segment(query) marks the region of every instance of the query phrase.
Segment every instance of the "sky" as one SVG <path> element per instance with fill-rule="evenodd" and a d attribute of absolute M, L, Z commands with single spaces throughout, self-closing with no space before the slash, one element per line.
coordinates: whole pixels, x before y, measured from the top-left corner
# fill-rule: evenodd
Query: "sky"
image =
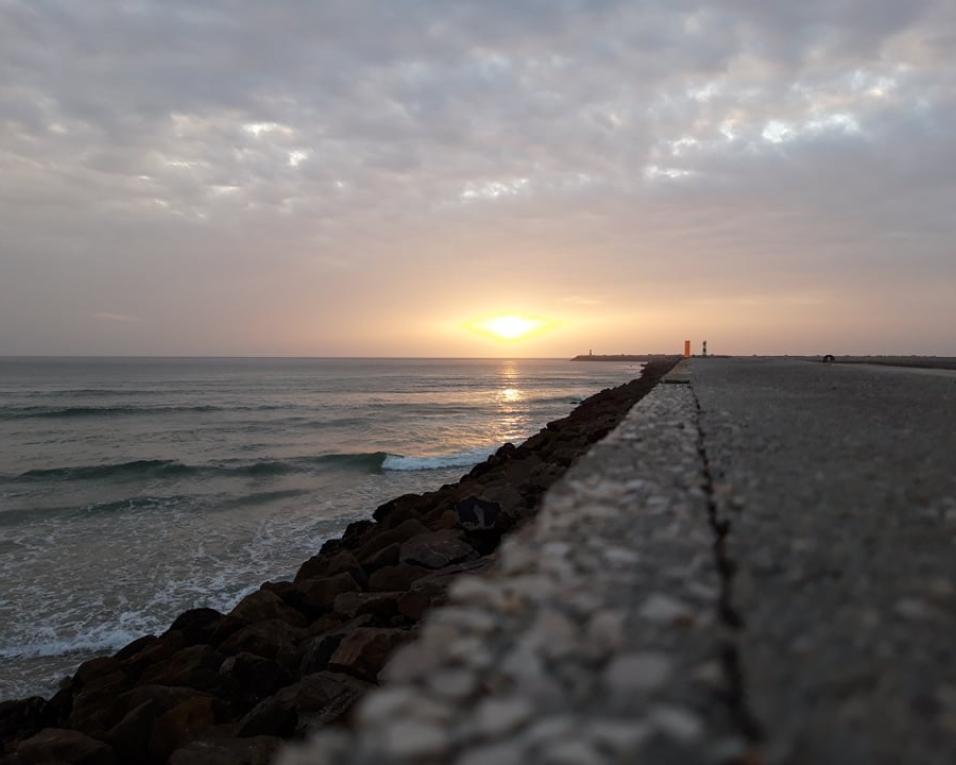
<path fill-rule="evenodd" d="M 956 4 L 949 0 L 628 0 L 390 0 L 386 1 L 0 0 L 0 354 L 160 355 L 565 356 L 577 353 L 678 352 L 687 337 L 717 353 L 956 353 Z M 539 328 L 521 339 L 495 339 L 474 325 L 498 316 L 520 316 Z"/>

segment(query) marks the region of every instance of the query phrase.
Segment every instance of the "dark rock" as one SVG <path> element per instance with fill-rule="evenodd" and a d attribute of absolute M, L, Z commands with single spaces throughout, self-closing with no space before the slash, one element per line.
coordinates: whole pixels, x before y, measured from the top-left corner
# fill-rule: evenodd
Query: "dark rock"
<path fill-rule="evenodd" d="M 71 713 L 69 719 L 70 727 L 91 733 L 106 731 L 115 721 L 112 710 L 115 699 L 129 687 L 129 679 L 124 670 L 120 669 L 107 675 L 103 675 L 89 679 L 79 692 L 74 695 Z"/>
<path fill-rule="evenodd" d="M 142 685 L 133 688 L 116 698 L 113 705 L 113 715 L 118 722 L 131 710 L 149 701 L 153 702 L 158 716 L 180 704 L 196 697 L 211 698 L 210 694 L 190 688 L 152 685 Z"/>
<path fill-rule="evenodd" d="M 194 741 L 173 753 L 169 760 L 169 765 L 269 765 L 276 751 L 282 743 L 280 739 L 272 736 L 254 736 L 246 738 L 218 738 Z"/>
<path fill-rule="evenodd" d="M 40 697 L 33 697 L 25 699 L 0 702 L 0 753 L 3 752 L 2 743 L 17 738 L 24 738 L 32 735 L 48 725 L 49 713 L 47 701 Z"/>
<path fill-rule="evenodd" d="M 195 696 L 176 705 L 161 715 L 154 723 L 149 741 L 150 759 L 155 763 L 165 763 L 172 752 L 198 736 L 202 732 L 212 727 L 223 715 L 222 703 L 212 696 Z"/>
<path fill-rule="evenodd" d="M 274 619 L 282 620 L 295 627 L 303 627 L 306 623 L 305 617 L 298 611 L 286 604 L 284 600 L 275 593 L 268 590 L 259 590 L 246 596 L 231 610 L 230 615 L 251 623 Z"/>
<path fill-rule="evenodd" d="M 182 632 L 177 630 L 169 630 L 156 640 L 145 646 L 128 658 L 122 660 L 123 667 L 134 677 L 139 676 L 145 668 L 157 662 L 167 658 L 187 644 Z"/>
<path fill-rule="evenodd" d="M 364 562 L 364 568 L 370 574 L 385 566 L 398 564 L 400 556 L 401 543 L 395 542 L 383 548 L 369 556 Z"/>
<path fill-rule="evenodd" d="M 222 613 L 212 608 L 198 608 L 185 611 L 176 618 L 170 628 L 171 631 L 182 631 L 186 644 L 209 643 L 216 629 L 224 617 Z"/>
<path fill-rule="evenodd" d="M 379 672 L 395 648 L 414 637 L 415 633 L 409 630 L 377 628 L 358 628 L 347 633 L 337 647 L 329 662 L 329 668 L 333 671 L 340 671 L 370 682 L 375 682 Z"/>
<path fill-rule="evenodd" d="M 195 645 L 180 650 L 165 660 L 152 665 L 145 670 L 139 679 L 141 684 L 190 687 L 202 690 L 209 690 L 218 686 L 220 679 L 218 671 L 224 659 L 224 655 L 207 645 Z"/>
<path fill-rule="evenodd" d="M 146 635 L 131 642 L 114 654 L 114 658 L 124 661 L 135 655 L 144 649 L 158 643 L 160 639 L 153 635 Z"/>
<path fill-rule="evenodd" d="M 226 659 L 219 668 L 219 673 L 225 681 L 229 682 L 234 696 L 241 705 L 249 706 L 272 694 L 280 688 L 291 683 L 293 678 L 284 668 L 274 661 L 249 653 L 240 653 Z"/>
<path fill-rule="evenodd" d="M 300 681 L 279 691 L 256 706 L 241 721 L 239 732 L 241 736 L 272 735 L 286 738 L 297 734 L 302 735 L 309 729 L 333 722 L 343 716 L 370 686 L 352 677 L 329 672 L 321 672 L 304 676 Z"/>
<path fill-rule="evenodd" d="M 234 634 L 220 646 L 220 651 L 227 656 L 247 652 L 270 659 L 277 659 L 294 651 L 294 643 L 304 635 L 304 631 L 278 619 L 271 619 L 246 626 Z"/>
<path fill-rule="evenodd" d="M 295 577 L 295 583 L 310 579 L 326 578 L 342 573 L 351 573 L 356 580 L 361 581 L 364 577 L 362 567 L 354 554 L 345 549 L 332 555 L 321 554 L 310 559 L 301 566 Z"/>
<path fill-rule="evenodd" d="M 370 520 L 364 519 L 348 524 L 340 540 L 342 546 L 349 549 L 354 549 L 360 546 L 366 534 L 376 528 L 375 523 Z"/>
<path fill-rule="evenodd" d="M 112 747 L 121 761 L 138 763 L 146 761 L 148 746 L 154 722 L 157 716 L 157 704 L 152 700 L 147 700 L 132 709 L 112 728 L 107 732 L 105 739 Z"/>
<path fill-rule="evenodd" d="M 89 660 L 81 664 L 74 674 L 73 679 L 75 684 L 79 688 L 99 677 L 108 675 L 122 669 L 122 665 L 120 661 L 114 657 L 103 656 Z"/>
<path fill-rule="evenodd" d="M 106 744 L 75 730 L 47 728 L 32 737 L 21 742 L 17 750 L 18 759 L 25 765 L 113 765 L 116 761 L 112 749 Z"/>
<path fill-rule="evenodd" d="M 432 603 L 432 599 L 424 593 L 413 590 L 400 595 L 397 602 L 399 615 L 403 617 L 410 622 L 414 623 L 419 621 Z"/>
<path fill-rule="evenodd" d="M 249 625 L 247 621 L 232 614 L 228 614 L 216 623 L 209 640 L 209 644 L 216 646 L 224 642 L 241 629 Z"/>
<path fill-rule="evenodd" d="M 431 573 L 429 569 L 419 566 L 403 563 L 392 566 L 386 566 L 373 573 L 369 580 L 369 590 L 373 592 L 380 592 L 408 590 L 416 580 Z"/>
<path fill-rule="evenodd" d="M 476 497 L 470 497 L 458 503 L 455 507 L 459 525 L 463 528 L 470 531 L 495 529 L 501 509 L 500 503 L 481 499 Z"/>
<path fill-rule="evenodd" d="M 415 536 L 430 531 L 425 525 L 416 519 L 410 519 L 393 528 L 381 531 L 375 534 L 356 551 L 356 558 L 363 564 L 377 553 L 392 544 L 401 543 Z"/>
<path fill-rule="evenodd" d="M 369 593 L 350 592 L 343 593 L 336 597 L 334 605 L 335 612 L 349 619 L 361 614 L 368 614 L 378 617 L 389 618 L 399 613 L 398 598 L 404 593 L 398 592 Z"/>
<path fill-rule="evenodd" d="M 494 560 L 490 555 L 471 561 L 464 562 L 433 571 L 427 571 L 426 575 L 416 580 L 411 587 L 411 591 L 422 594 L 432 599 L 443 597 L 452 581 L 464 574 L 476 575 L 490 567 Z"/>
<path fill-rule="evenodd" d="M 478 556 L 477 552 L 462 539 L 460 532 L 453 530 L 444 530 L 417 535 L 401 545 L 400 560 L 405 563 L 422 566 L 433 569 L 442 568 L 451 564 L 473 559 Z"/>
<path fill-rule="evenodd" d="M 305 609 L 315 612 L 328 611 L 332 609 L 336 597 L 342 593 L 359 591 L 363 589 L 350 573 L 343 572 L 328 578 L 304 580 L 296 583 L 295 603 Z"/>

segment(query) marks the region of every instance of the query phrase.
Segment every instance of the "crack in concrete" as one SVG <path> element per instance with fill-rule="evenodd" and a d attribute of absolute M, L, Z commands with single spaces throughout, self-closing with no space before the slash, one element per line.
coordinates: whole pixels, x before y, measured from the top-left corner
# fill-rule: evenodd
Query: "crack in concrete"
<path fill-rule="evenodd" d="M 740 655 L 740 650 L 736 636 L 745 626 L 743 617 L 734 605 L 733 588 L 736 566 L 726 544 L 731 530 L 730 519 L 721 519 L 716 502 L 713 474 L 706 449 L 701 406 L 695 390 L 689 385 L 696 411 L 695 422 L 697 430 L 697 449 L 701 464 L 709 524 L 714 535 L 713 549 L 720 582 L 718 609 L 719 618 L 726 628 L 727 635 L 721 647 L 721 659 L 727 690 L 726 702 L 733 720 L 744 737 L 752 744 L 761 744 L 765 739 L 764 729 L 749 705 L 746 678 Z"/>

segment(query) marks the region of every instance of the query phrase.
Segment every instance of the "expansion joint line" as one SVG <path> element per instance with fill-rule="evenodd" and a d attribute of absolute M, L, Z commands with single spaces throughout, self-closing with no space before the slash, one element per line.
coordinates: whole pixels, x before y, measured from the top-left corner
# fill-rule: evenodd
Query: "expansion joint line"
<path fill-rule="evenodd" d="M 744 625 L 744 620 L 734 605 L 733 596 L 733 586 L 736 567 L 728 548 L 728 538 L 731 531 L 730 519 L 720 517 L 715 496 L 713 473 L 706 449 L 700 401 L 691 383 L 689 387 L 695 406 L 695 424 L 697 431 L 697 449 L 702 468 L 704 490 L 706 499 L 709 524 L 714 536 L 713 550 L 720 583 L 718 606 L 719 618 L 727 630 L 721 646 L 721 660 L 727 688 L 727 702 L 732 718 L 745 738 L 752 743 L 759 743 L 764 737 L 762 728 L 749 706 L 745 675 L 741 660 L 738 636 Z"/>

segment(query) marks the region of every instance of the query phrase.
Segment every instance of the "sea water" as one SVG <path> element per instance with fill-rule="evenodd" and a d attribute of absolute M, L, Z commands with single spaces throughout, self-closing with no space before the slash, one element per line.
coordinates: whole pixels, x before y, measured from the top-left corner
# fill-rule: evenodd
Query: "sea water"
<path fill-rule="evenodd" d="M 551 420 L 567 415 L 581 398 L 640 375 L 636 363 L 584 363 L 559 360 L 291 359 L 0 359 L 0 699 L 47 693 L 82 660 L 114 650 L 142 634 L 162 632 L 183 609 L 205 606 L 226 610 L 266 579 L 288 579 L 327 540 L 392 496 L 434 489 L 455 480 L 505 442 L 521 442 Z"/>

